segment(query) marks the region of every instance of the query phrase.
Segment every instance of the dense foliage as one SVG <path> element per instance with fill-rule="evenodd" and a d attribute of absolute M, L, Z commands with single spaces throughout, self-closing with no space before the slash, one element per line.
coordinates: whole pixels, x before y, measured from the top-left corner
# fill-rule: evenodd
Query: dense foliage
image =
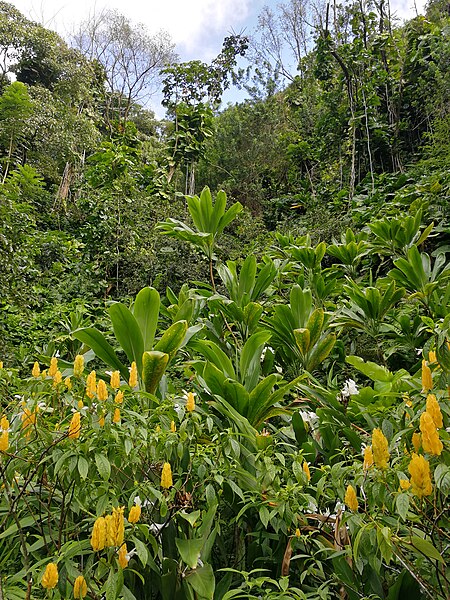
<path fill-rule="evenodd" d="M 177 63 L 172 44 L 163 33 L 154 38 L 117 13 L 105 13 L 69 43 L 0 1 L 0 289 L 0 599 L 61 598 L 186 600 L 363 598 L 393 600 L 449 597 L 450 395 L 450 172 L 448 155 L 450 22 L 445 3 L 431 2 L 426 15 L 395 27 L 384 3 L 329 4 L 315 13 L 313 37 L 304 29 L 314 7 L 307 1 L 291 0 L 260 15 L 259 40 L 230 35 L 212 63 Z M 237 79 L 247 87 L 252 99 L 218 111 L 223 91 Z M 168 119 L 159 122 L 139 101 L 160 84 Z M 237 66 L 244 55 L 255 61 L 246 81 Z M 296 70 L 289 69 L 283 43 L 292 49 Z M 129 58 L 116 70 L 115 51 Z"/>

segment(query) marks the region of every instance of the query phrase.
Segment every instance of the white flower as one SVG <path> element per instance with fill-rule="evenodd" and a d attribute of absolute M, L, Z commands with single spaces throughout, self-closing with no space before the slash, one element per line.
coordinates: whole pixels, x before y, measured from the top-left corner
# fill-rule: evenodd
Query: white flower
<path fill-rule="evenodd" d="M 136 548 L 133 548 L 133 549 L 128 552 L 127 552 L 126 556 L 126 560 L 129 561 L 137 552 Z"/>
<path fill-rule="evenodd" d="M 156 523 L 152 523 L 154 524 L 150 525 L 150 530 L 152 534 L 157 535 L 159 534 L 164 527 L 165 525 L 165 523 L 160 524 Z"/>
<path fill-rule="evenodd" d="M 134 504 L 138 506 L 142 506 L 142 502 L 138 494 L 137 496 L 135 496 L 134 500 Z"/>
<path fill-rule="evenodd" d="M 342 389 L 341 394 L 344 397 L 349 397 L 353 395 L 359 394 L 357 386 L 354 380 L 350 379 L 347 380 L 346 380 Z"/>
<path fill-rule="evenodd" d="M 283 371 L 282 367 L 280 366 L 275 366 L 276 371 L 281 374 Z"/>

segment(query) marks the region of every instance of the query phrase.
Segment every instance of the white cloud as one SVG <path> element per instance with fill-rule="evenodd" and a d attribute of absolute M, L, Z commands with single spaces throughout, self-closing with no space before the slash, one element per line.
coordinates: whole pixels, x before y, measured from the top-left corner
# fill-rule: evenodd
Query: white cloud
<path fill-rule="evenodd" d="M 233 28 L 238 31 L 250 14 L 251 0 L 167 0 L 163 2 L 159 0 L 129 0 L 125 2 L 121 0 L 79 0 L 75 2 L 63 2 L 56 0 L 13 0 L 13 4 L 26 16 L 56 30 L 62 34 L 71 30 L 75 24 L 107 8 L 116 9 L 133 21 L 143 23 L 151 33 L 163 29 L 169 32 L 173 40 L 180 48 L 182 55 L 187 54 L 191 57 L 195 54 L 197 58 L 209 59 L 220 51 L 222 38 Z"/>

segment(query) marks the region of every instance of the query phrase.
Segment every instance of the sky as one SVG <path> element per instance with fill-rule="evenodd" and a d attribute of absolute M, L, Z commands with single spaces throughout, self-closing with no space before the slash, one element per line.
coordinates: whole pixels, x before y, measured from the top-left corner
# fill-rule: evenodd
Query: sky
<path fill-rule="evenodd" d="M 220 52 L 224 38 L 232 32 L 239 33 L 243 31 L 249 33 L 256 26 L 259 14 L 264 5 L 275 8 L 281 0 L 126 0 L 24 0 L 8 0 L 28 18 L 58 32 L 62 37 L 66 37 L 75 29 L 77 24 L 101 12 L 105 8 L 116 9 L 135 22 L 143 23 L 152 34 L 162 29 L 167 31 L 176 45 L 176 51 L 182 61 L 197 59 L 208 62 Z M 391 14 L 395 14 L 401 21 L 416 16 L 416 6 L 419 13 L 423 12 L 425 0 L 391 0 Z M 242 99 L 236 91 L 228 92 L 224 98 L 224 102 Z M 153 108 L 158 116 L 162 116 L 158 103 L 153 103 Z"/>

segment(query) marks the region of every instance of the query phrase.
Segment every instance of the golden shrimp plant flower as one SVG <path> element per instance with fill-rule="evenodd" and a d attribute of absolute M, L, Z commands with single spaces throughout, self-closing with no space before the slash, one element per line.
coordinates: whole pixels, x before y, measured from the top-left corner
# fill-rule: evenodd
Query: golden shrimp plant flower
<path fill-rule="evenodd" d="M 139 504 L 135 504 L 130 510 L 128 518 L 128 522 L 133 524 L 138 522 L 141 516 L 141 505 Z"/>
<path fill-rule="evenodd" d="M 123 543 L 120 547 L 118 553 L 118 561 L 121 568 L 124 569 L 128 566 L 129 559 L 127 551 L 127 547 L 125 543 Z"/>
<path fill-rule="evenodd" d="M 161 487 L 165 489 L 169 489 L 173 485 L 172 472 L 170 463 L 165 462 L 163 466 L 161 477 L 161 481 L 160 483 Z"/>
<path fill-rule="evenodd" d="M 104 549 L 106 544 L 106 522 L 104 517 L 100 517 L 96 519 L 93 528 L 90 542 L 94 551 L 100 551 Z"/>
<path fill-rule="evenodd" d="M 303 471 L 305 474 L 309 483 L 310 480 L 311 478 L 310 470 L 308 465 L 306 461 L 304 461 L 302 467 Z"/>
<path fill-rule="evenodd" d="M 111 387 L 114 389 L 118 389 L 120 386 L 120 372 L 116 370 L 111 373 L 110 382 Z"/>
<path fill-rule="evenodd" d="M 350 510 L 354 511 L 354 512 L 358 510 L 358 502 L 355 489 L 352 485 L 348 485 L 346 491 L 344 499 L 345 504 L 347 505 Z"/>
<path fill-rule="evenodd" d="M 130 373 L 129 378 L 129 386 L 134 389 L 137 385 L 138 381 L 138 377 L 137 366 L 135 361 L 133 361 L 131 365 Z"/>
<path fill-rule="evenodd" d="M 120 409 L 119 408 L 115 408 L 113 416 L 113 423 L 120 423 L 121 417 Z"/>
<path fill-rule="evenodd" d="M 420 415 L 420 429 L 422 436 L 422 446 L 424 451 L 434 455 L 440 455 L 443 449 L 443 444 L 439 438 L 439 434 L 436 428 L 435 423 L 431 415 L 426 411 Z"/>
<path fill-rule="evenodd" d="M 414 432 L 412 436 L 412 444 L 416 453 L 418 453 L 421 445 L 422 443 L 421 434 L 417 432 Z"/>
<path fill-rule="evenodd" d="M 79 377 L 83 374 L 84 368 L 84 356 L 80 355 L 75 356 L 73 371 L 74 376 Z"/>
<path fill-rule="evenodd" d="M 98 382 L 96 393 L 97 393 L 97 396 L 100 401 L 104 401 L 107 400 L 108 396 L 108 392 L 105 381 L 101 378 Z"/>
<path fill-rule="evenodd" d="M 123 391 L 119 390 L 116 395 L 115 398 L 115 403 L 120 404 L 122 404 L 124 396 Z"/>
<path fill-rule="evenodd" d="M 429 463 L 423 456 L 413 453 L 412 458 L 408 467 L 408 470 L 411 476 L 410 481 L 413 493 L 420 498 L 430 495 L 432 492 L 432 486 Z"/>
<path fill-rule="evenodd" d="M 186 398 L 186 411 L 189 412 L 193 412 L 195 409 L 195 396 L 193 392 L 188 392 Z"/>
<path fill-rule="evenodd" d="M 367 446 L 364 448 L 363 459 L 363 468 L 364 470 L 368 470 L 374 463 L 374 459 L 373 455 L 372 448 L 371 446 Z"/>
<path fill-rule="evenodd" d="M 7 452 L 9 445 L 9 422 L 5 415 L 0 419 L 0 452 Z"/>
<path fill-rule="evenodd" d="M 69 426 L 69 432 L 68 437 L 72 439 L 78 439 L 80 436 L 81 425 L 80 416 L 80 412 L 76 411 L 73 415 Z"/>
<path fill-rule="evenodd" d="M 39 363 L 36 361 L 35 360 L 32 370 L 32 375 L 34 378 L 38 378 L 39 377 L 41 373 Z"/>
<path fill-rule="evenodd" d="M 50 365 L 48 370 L 48 374 L 50 377 L 54 377 L 56 374 L 58 370 L 58 361 L 56 357 L 52 357 L 50 361 Z"/>
<path fill-rule="evenodd" d="M 388 467 L 388 463 L 390 456 L 388 449 L 388 443 L 387 439 L 379 428 L 373 429 L 372 440 L 372 450 L 374 463 L 377 467 L 381 469 L 385 469 Z"/>
<path fill-rule="evenodd" d="M 89 374 L 86 379 L 86 394 L 88 397 L 92 399 L 96 393 L 97 389 L 96 377 L 96 373 L 93 369 Z"/>
<path fill-rule="evenodd" d="M 85 579 L 83 575 L 79 575 L 75 580 L 73 594 L 75 599 L 85 598 L 87 594 L 87 584 Z"/>
<path fill-rule="evenodd" d="M 436 398 L 435 394 L 428 394 L 426 401 L 426 412 L 429 413 L 438 429 L 443 427 L 443 419 L 442 414 L 439 403 Z"/>
<path fill-rule="evenodd" d="M 59 579 L 57 565 L 52 562 L 47 564 L 44 574 L 41 581 L 42 587 L 49 590 L 55 588 L 57 584 Z"/>
<path fill-rule="evenodd" d="M 121 507 L 113 508 L 112 516 L 114 521 L 114 544 L 117 548 L 122 545 L 124 541 L 124 506 Z"/>

